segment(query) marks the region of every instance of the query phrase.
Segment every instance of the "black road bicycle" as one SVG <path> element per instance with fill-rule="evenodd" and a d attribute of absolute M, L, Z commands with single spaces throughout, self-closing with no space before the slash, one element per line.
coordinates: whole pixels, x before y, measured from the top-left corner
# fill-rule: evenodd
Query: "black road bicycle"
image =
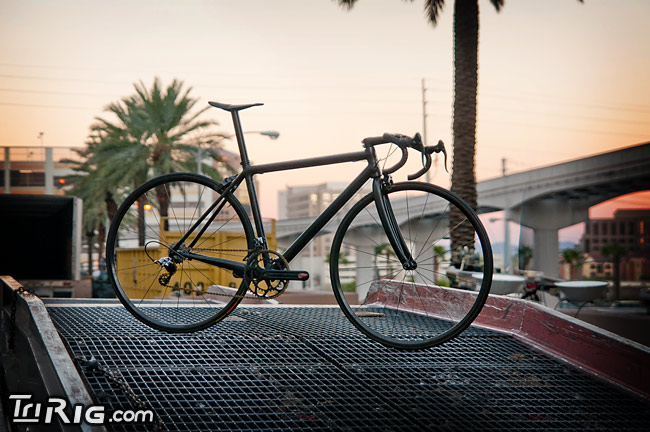
<path fill-rule="evenodd" d="M 204 329 L 225 318 L 246 297 L 274 298 L 282 294 L 290 281 L 305 281 L 310 277 L 307 270 L 289 270 L 289 264 L 333 219 L 336 230 L 329 255 L 330 281 L 337 300 L 346 317 L 363 333 L 384 345 L 406 349 L 428 348 L 448 341 L 467 328 L 479 313 L 489 293 L 493 269 L 491 246 L 485 230 L 473 209 L 454 193 L 432 184 L 412 181 L 424 174 L 431 166 L 431 154 L 441 152 L 446 156 L 444 143 L 424 147 L 418 133 L 413 137 L 391 134 L 363 139 L 363 151 L 313 158 L 251 166 L 239 117 L 240 110 L 263 104 L 233 105 L 210 102 L 212 106 L 231 112 L 242 165 L 242 172 L 219 183 L 206 176 L 190 173 L 172 173 L 149 180 L 134 190 L 121 205 L 111 225 L 107 241 L 107 265 L 110 278 L 118 298 L 137 319 L 154 328 L 169 332 L 190 332 Z M 366 167 L 282 253 L 273 249 L 274 236 L 267 236 L 269 222 L 262 221 L 253 177 L 258 174 L 366 160 Z M 406 164 L 409 148 L 422 154 L 423 168 L 405 182 L 393 183 L 390 175 Z M 401 159 L 393 166 L 385 167 L 388 156 L 380 158 L 374 147 L 390 143 L 389 154 L 401 149 Z M 450 237 L 453 231 L 464 232 L 465 242 L 451 250 Z M 456 268 L 455 287 L 446 287 L 446 268 Z M 373 190 L 356 201 L 368 180 Z M 462 217 L 450 225 L 449 216 L 454 210 Z M 248 196 L 242 199 L 238 189 L 245 182 Z M 354 301 L 343 291 L 356 291 L 359 301 Z M 457 302 L 453 294 L 462 294 Z M 348 210 L 342 218 L 338 212 Z"/>

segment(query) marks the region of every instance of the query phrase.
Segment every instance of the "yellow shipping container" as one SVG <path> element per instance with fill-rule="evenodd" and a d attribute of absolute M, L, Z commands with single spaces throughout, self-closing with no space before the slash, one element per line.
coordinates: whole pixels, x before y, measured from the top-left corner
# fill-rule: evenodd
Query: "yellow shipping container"
<path fill-rule="evenodd" d="M 221 268 L 197 261 L 185 261 L 175 274 L 171 278 L 167 286 L 162 286 L 157 280 L 160 275 L 159 267 L 151 265 L 151 258 L 158 259 L 168 256 L 168 248 L 148 246 L 146 252 L 144 247 L 122 248 L 117 248 L 117 261 L 118 277 L 126 293 L 130 298 L 143 299 L 161 298 L 169 295 L 178 290 L 181 295 L 199 295 L 203 293 L 213 284 L 235 288 L 241 283 L 241 279 L 233 277 L 232 273 Z M 230 260 L 241 261 L 245 259 L 247 246 L 243 232 L 219 232 L 208 235 L 204 233 L 203 238 L 208 237 L 209 244 L 220 245 L 227 245 L 229 250 L 238 249 L 242 252 L 227 251 L 215 253 L 211 251 L 210 255 Z M 266 229 L 269 248 L 275 250 L 277 246 L 275 220 L 270 220 L 270 230 Z M 173 243 L 180 239 L 182 233 L 178 231 L 162 231 L 161 236 L 166 242 Z"/>

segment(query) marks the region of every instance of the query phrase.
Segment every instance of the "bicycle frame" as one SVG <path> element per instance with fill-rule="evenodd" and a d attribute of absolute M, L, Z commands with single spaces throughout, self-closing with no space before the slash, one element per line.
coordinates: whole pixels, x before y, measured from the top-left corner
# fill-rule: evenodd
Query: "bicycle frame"
<path fill-rule="evenodd" d="M 243 272 L 247 264 L 215 257 L 210 257 L 186 251 L 179 248 L 207 217 L 213 214 L 188 247 L 193 247 L 221 208 L 225 203 L 225 197 L 245 182 L 248 190 L 256 236 L 264 242 L 264 249 L 268 248 L 253 177 L 260 174 L 367 160 L 368 164 L 363 170 L 342 192 L 310 225 L 289 247 L 283 255 L 288 262 L 292 261 L 322 229 L 362 187 L 369 179 L 373 179 L 373 192 L 382 224 L 399 258 L 405 266 L 414 261 L 408 252 L 403 238 L 398 228 L 389 202 L 381 192 L 381 172 L 377 166 L 378 160 L 373 147 L 366 147 L 363 151 L 327 156 L 258 165 L 251 165 L 246 149 L 238 113 L 234 111 L 232 115 L 241 158 L 242 171 L 226 185 L 220 196 L 201 216 L 197 221 L 174 246 L 174 251 L 183 257 L 228 269 L 237 272 Z"/>

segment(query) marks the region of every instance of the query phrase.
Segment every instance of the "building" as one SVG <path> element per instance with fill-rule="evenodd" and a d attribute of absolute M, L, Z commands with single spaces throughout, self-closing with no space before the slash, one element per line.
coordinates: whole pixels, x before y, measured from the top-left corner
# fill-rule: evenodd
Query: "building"
<path fill-rule="evenodd" d="M 17 277 L 24 286 L 34 290 L 40 297 L 66 297 L 79 296 L 81 261 L 86 255 L 81 253 L 82 245 L 82 237 L 78 222 L 81 217 L 81 201 L 59 197 L 53 198 L 44 195 L 64 195 L 66 183 L 65 177 L 73 173 L 71 164 L 65 161 L 78 157 L 72 148 L 64 147 L 45 147 L 41 146 L 19 147 L 7 147 L 0 147 L 0 190 L 3 195 L 8 195 L 4 201 L 11 208 L 3 209 L 3 229 L 18 233 L 22 244 L 14 247 L 18 253 L 19 262 L 14 262 L 10 259 L 2 259 L 11 275 Z M 52 244 L 51 249 L 41 244 L 45 236 Z M 50 258 L 46 258 L 44 251 L 55 252 Z M 13 238 L 8 231 L 4 237 L 8 239 Z M 21 269 L 22 262 L 28 263 Z M 14 195 L 31 195 L 20 197 Z"/>
<path fill-rule="evenodd" d="M 65 177 L 73 173 L 70 164 L 64 161 L 78 157 L 72 148 L 64 147 L 1 147 L 0 152 L 0 163 L 2 164 L 3 174 L 0 178 L 0 187 L 3 193 L 24 194 L 45 194 L 50 195 L 55 194 L 62 195 L 65 184 Z"/>
<path fill-rule="evenodd" d="M 221 148 L 217 148 L 216 152 L 221 157 L 221 161 L 212 161 L 213 166 L 218 170 L 223 179 L 231 176 L 236 172 L 241 172 L 241 158 L 239 154 Z M 235 195 L 242 204 L 249 214 L 251 214 L 250 207 L 250 200 L 245 183 L 244 183 L 235 191 Z M 254 180 L 255 187 L 259 192 L 259 185 L 257 176 Z M 262 197 L 258 194 L 258 202 L 260 202 Z"/>
<path fill-rule="evenodd" d="M 583 253 L 583 260 L 581 276 L 587 279 L 612 279 L 614 275 L 614 266 L 612 258 L 605 256 L 602 252 L 603 247 L 610 244 L 617 244 L 623 247 L 624 255 L 620 260 L 619 273 L 622 281 L 637 281 L 650 280 L 650 219 L 650 210 L 621 210 L 616 211 L 612 219 L 595 219 L 587 221 L 585 225 L 585 231 L 581 240 L 581 246 Z"/>
<path fill-rule="evenodd" d="M 335 200 L 348 185 L 348 183 L 328 182 L 322 184 L 302 186 L 293 186 L 279 192 L 278 199 L 278 207 L 279 219 L 289 219 L 314 218 L 318 216 Z M 331 285 L 329 277 L 329 255 L 334 233 L 326 233 L 315 238 L 292 263 L 292 268 L 298 268 L 306 270 L 310 273 L 310 280 L 304 283 L 304 288 L 317 289 L 329 289 Z M 340 272 L 342 282 L 352 282 L 354 277 L 354 264 L 355 260 L 354 253 L 349 253 L 346 257 L 346 263 Z M 371 191 L 370 185 L 361 189 L 343 208 L 340 212 L 344 213 L 360 198 Z"/>
<path fill-rule="evenodd" d="M 585 231 L 581 241 L 581 247 L 583 252 L 588 253 L 601 251 L 602 247 L 608 244 L 617 243 L 624 247 L 628 252 L 643 252 L 650 253 L 650 210 L 617 210 L 612 219 L 594 219 L 590 220 L 585 223 Z"/>

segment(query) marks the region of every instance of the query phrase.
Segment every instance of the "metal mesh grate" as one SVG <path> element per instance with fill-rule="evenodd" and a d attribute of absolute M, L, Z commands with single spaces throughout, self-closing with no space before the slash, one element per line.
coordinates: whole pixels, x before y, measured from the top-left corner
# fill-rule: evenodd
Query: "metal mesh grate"
<path fill-rule="evenodd" d="M 122 307 L 60 307 L 51 302 L 49 312 L 73 357 L 87 359 L 94 356 L 102 364 L 121 373 L 133 391 L 158 412 L 165 430 L 370 430 L 385 431 L 438 430 L 442 431 L 491 430 L 532 430 L 645 431 L 650 423 L 650 408 L 638 399 L 594 379 L 569 366 L 533 350 L 508 335 L 472 328 L 442 347 L 424 351 L 406 352 L 385 348 L 365 338 L 344 317 L 337 307 L 239 307 L 230 318 L 204 331 L 185 335 L 170 335 L 153 330 L 135 320 Z M 96 400 L 112 409 L 133 409 L 121 389 L 101 375 L 83 370 L 84 375 Z M 142 425 L 130 427 L 112 425 L 114 430 L 141 430 Z"/>

